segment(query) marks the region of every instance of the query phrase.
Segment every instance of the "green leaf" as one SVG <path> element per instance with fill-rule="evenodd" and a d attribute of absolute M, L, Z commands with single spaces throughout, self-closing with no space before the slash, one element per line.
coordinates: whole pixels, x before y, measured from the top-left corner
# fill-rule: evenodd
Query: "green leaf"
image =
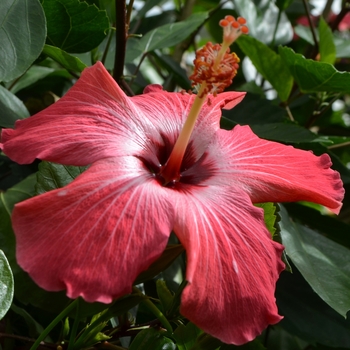
<path fill-rule="evenodd" d="M 188 350 L 192 348 L 192 347 L 195 343 L 197 338 L 202 332 L 197 326 L 190 322 L 189 321 L 186 325 L 182 325 L 182 324 L 177 327 L 173 335 L 173 337 L 179 350 Z"/>
<path fill-rule="evenodd" d="M 80 72 L 82 72 L 87 66 L 78 58 L 71 55 L 57 47 L 52 46 L 48 45 L 44 45 L 43 53 L 58 63 L 62 66 L 69 71 Z"/>
<path fill-rule="evenodd" d="M 266 45 L 254 38 L 249 36 L 241 36 L 237 41 L 238 44 L 242 51 L 249 57 L 259 73 L 267 80 L 268 80 L 278 93 L 279 98 L 283 101 L 287 100 L 291 91 L 293 83 L 293 78 L 281 57 Z"/>
<path fill-rule="evenodd" d="M 191 34 L 201 25 L 202 25 L 208 16 L 207 11 L 193 14 L 185 20 L 180 22 L 168 24 L 159 27 L 150 31 L 140 39 L 128 40 L 127 44 L 126 59 L 125 57 L 126 62 L 131 63 L 132 61 L 140 56 L 157 49 L 167 48 L 175 45 L 186 39 Z"/>
<path fill-rule="evenodd" d="M 278 10 L 283 11 L 285 10 L 292 4 L 294 0 L 276 0 L 276 6 L 280 9 Z"/>
<path fill-rule="evenodd" d="M 14 79 L 23 74 L 40 54 L 45 42 L 46 34 L 46 26 L 45 15 L 39 0 L 1 0 L 0 6 L 0 81 L 9 81 Z"/>
<path fill-rule="evenodd" d="M 275 235 L 277 228 L 279 233 L 279 229 L 277 226 L 277 222 L 281 219 L 275 214 L 279 211 L 279 207 L 274 203 L 272 202 L 268 202 L 266 203 L 261 203 L 255 204 L 255 206 L 263 209 L 264 211 L 264 218 L 265 224 L 270 233 L 272 237 Z"/>
<path fill-rule="evenodd" d="M 327 63 L 319 62 L 307 59 L 300 54 L 296 54 L 293 50 L 287 47 L 279 47 L 279 52 L 285 63 L 289 69 L 300 89 L 303 93 L 324 91 L 331 92 L 350 93 L 350 72 L 339 72 L 331 65 Z"/>
<path fill-rule="evenodd" d="M 0 108 L 1 112 L 0 117 L 0 127 L 13 128 L 16 120 L 20 119 L 24 119 L 29 117 L 29 113 L 22 101 L 9 91 L 0 84 Z"/>
<path fill-rule="evenodd" d="M 322 215 L 319 211 L 297 203 L 287 203 L 283 205 L 287 208 L 289 214 L 295 219 L 303 223 L 312 229 L 316 230 L 336 242 L 350 249 L 350 235 L 347 233 L 350 232 L 350 225 L 337 219 L 336 217 L 328 215 Z"/>
<path fill-rule="evenodd" d="M 301 338 L 309 343 L 316 344 L 314 343 L 323 344 L 341 350 L 349 349 L 350 345 L 350 319 L 345 319 L 325 303 L 314 291 L 301 275 L 297 268 L 293 268 L 293 274 L 283 271 L 277 283 L 276 296 L 279 312 L 285 318 L 278 324 L 292 334 Z M 296 350 L 298 347 L 289 348 L 289 347 L 282 346 L 271 349 L 285 349 Z M 305 344 L 301 349 L 308 348 Z M 270 349 L 270 340 L 269 345 L 268 349 Z"/>
<path fill-rule="evenodd" d="M 172 305 L 174 300 L 174 296 L 168 288 L 165 281 L 160 279 L 156 281 L 156 283 L 157 293 L 162 306 L 163 313 L 165 313 L 170 309 Z"/>
<path fill-rule="evenodd" d="M 320 61 L 325 63 L 334 64 L 336 57 L 336 51 L 335 44 L 334 44 L 332 31 L 329 27 L 327 23 L 323 18 L 321 15 L 319 25 L 319 37 Z"/>
<path fill-rule="evenodd" d="M 39 170 L 37 174 L 37 179 L 36 190 L 37 194 L 41 194 L 47 192 L 51 190 L 56 189 L 63 187 L 67 185 L 71 182 L 87 168 L 83 167 L 67 166 L 48 162 L 41 162 L 39 165 Z"/>
<path fill-rule="evenodd" d="M 278 123 L 288 121 L 286 111 L 282 108 L 273 104 L 272 101 L 266 99 L 265 97 L 263 98 L 257 94 L 250 93 L 248 92 L 245 96 L 242 102 L 241 102 L 234 108 L 230 110 L 223 110 L 222 112 L 224 117 L 226 117 L 238 124 L 243 125 Z"/>
<path fill-rule="evenodd" d="M 0 246 L 6 255 L 14 273 L 16 273 L 15 268 L 17 265 L 15 257 L 15 238 L 12 229 L 11 219 L 11 215 L 13 208 L 15 204 L 31 197 L 34 195 L 34 187 L 36 180 L 35 174 L 28 176 L 27 178 L 5 192 L 0 192 L 0 223 L 1 221 L 0 230 Z"/>
<path fill-rule="evenodd" d="M 220 347 L 220 350 L 233 350 L 237 349 L 246 350 L 266 350 L 265 346 L 257 339 L 254 340 L 249 342 L 245 344 L 240 346 L 224 344 L 224 345 Z"/>
<path fill-rule="evenodd" d="M 350 285 L 350 250 L 319 234 L 309 228 L 293 222 L 289 218 L 285 209 L 281 207 L 281 220 L 280 224 L 282 241 L 287 254 L 306 280 L 320 297 L 329 305 L 340 314 L 345 317 L 350 307 L 350 297 L 349 293 Z"/>
<path fill-rule="evenodd" d="M 219 348 L 219 347 L 224 344 L 219 340 L 208 334 L 204 333 L 201 333 L 197 338 L 195 344 L 189 349 L 192 350 L 215 350 Z"/>
<path fill-rule="evenodd" d="M 153 263 L 151 265 L 148 269 L 140 274 L 136 280 L 134 284 L 139 284 L 151 279 L 169 267 L 172 263 L 180 254 L 184 252 L 184 247 L 180 244 L 174 244 L 172 245 L 168 245 L 160 257 Z"/>
<path fill-rule="evenodd" d="M 44 330 L 42 326 L 24 309 L 19 307 L 14 304 L 11 305 L 11 310 L 18 315 L 22 317 L 26 324 L 28 328 L 29 335 L 34 338 L 38 337 L 43 331 Z"/>
<path fill-rule="evenodd" d="M 16 93 L 22 89 L 23 89 L 33 84 L 39 80 L 44 78 L 54 71 L 54 69 L 52 68 L 41 66 L 37 66 L 33 65 L 33 66 L 29 68 L 27 72 L 15 83 L 11 89 L 11 92 L 15 94 Z"/>
<path fill-rule="evenodd" d="M 251 125 L 253 132 L 262 138 L 274 141 L 277 141 L 285 143 L 317 143 L 321 142 L 327 144 L 332 144 L 332 141 L 325 137 L 315 134 L 309 130 L 302 127 L 298 125 L 290 123 L 271 123 L 269 124 L 257 124 Z"/>
<path fill-rule="evenodd" d="M 9 264 L 5 255 L 1 249 L 0 251 L 0 320 L 5 316 L 11 305 L 14 293 L 14 282 L 12 272 Z"/>
<path fill-rule="evenodd" d="M 159 331 L 153 328 L 149 328 L 142 331 L 138 334 L 130 345 L 129 350 L 150 350 L 148 349 L 157 350 L 176 350 L 176 346 L 171 339 L 166 337 Z"/>
<path fill-rule="evenodd" d="M 43 0 L 42 3 L 47 20 L 47 44 L 58 47 L 70 53 L 80 53 L 90 51 L 99 45 L 105 37 L 109 28 L 109 21 L 105 11 L 101 11 L 94 5 L 88 5 L 86 2 L 77 0 Z"/>

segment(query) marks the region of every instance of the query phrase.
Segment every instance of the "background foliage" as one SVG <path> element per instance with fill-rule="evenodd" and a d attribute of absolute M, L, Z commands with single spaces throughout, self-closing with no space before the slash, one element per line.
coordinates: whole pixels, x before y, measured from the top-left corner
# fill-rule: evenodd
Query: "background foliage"
<path fill-rule="evenodd" d="M 124 1 L 104 0 L 5 0 L 0 3 L 0 127 L 13 128 L 15 120 L 29 117 L 53 103 L 71 87 L 85 67 L 101 60 L 128 95 L 140 94 L 148 83 L 161 83 L 167 91 L 191 89 L 189 78 L 195 50 L 208 41 L 220 42 L 222 33 L 217 21 L 228 14 L 246 17 L 251 35 L 242 37 L 232 47 L 241 59 L 241 68 L 230 89 L 248 92 L 244 101 L 231 111 L 224 111 L 221 127 L 229 129 L 238 124 L 248 124 L 258 136 L 312 151 L 316 154 L 329 153 L 334 167 L 341 175 L 347 193 L 350 183 L 350 1 L 258 0 L 172 0 Z M 3 350 L 29 348 L 41 334 L 42 343 L 36 342 L 33 347 L 76 350 L 83 348 L 131 349 L 228 350 L 237 347 L 225 344 L 203 333 L 194 325 L 183 320 L 179 312 L 179 307 L 185 263 L 183 248 L 172 237 L 163 256 L 147 271 L 139 276 L 134 292 L 110 305 L 88 304 L 79 299 L 72 303 L 61 293 L 49 293 L 39 288 L 17 265 L 15 257 L 15 243 L 10 216 L 14 204 L 27 198 L 67 184 L 85 169 L 43 162 L 19 166 L 0 153 L 0 320 L 0 346 Z M 279 309 L 284 318 L 278 325 L 268 328 L 258 339 L 238 348 L 247 349 L 309 349 L 350 349 L 350 321 L 346 318 L 350 305 L 350 197 L 346 195 L 340 217 L 332 216 L 317 204 L 301 203 L 280 205 L 271 203 L 264 205 L 266 223 L 273 236 L 285 245 L 285 260 L 290 264 L 277 283 L 276 297 Z M 169 321 L 174 332 L 169 332 Z"/>

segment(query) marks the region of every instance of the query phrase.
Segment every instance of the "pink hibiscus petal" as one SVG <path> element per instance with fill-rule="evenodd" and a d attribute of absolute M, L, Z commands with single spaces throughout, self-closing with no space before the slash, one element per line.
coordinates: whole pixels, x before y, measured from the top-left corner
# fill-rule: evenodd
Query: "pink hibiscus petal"
<path fill-rule="evenodd" d="M 0 148 L 13 160 L 21 164 L 30 163 L 36 158 L 68 165 L 87 165 L 105 157 L 132 155 L 138 156 L 155 154 L 155 150 L 161 146 L 171 147 L 175 142 L 184 121 L 187 116 L 194 97 L 188 94 L 176 93 L 169 93 L 161 90 L 160 86 L 151 86 L 145 90 L 149 93 L 130 98 L 126 96 L 100 62 L 91 67 L 85 69 L 77 83 L 59 101 L 48 108 L 32 117 L 16 122 L 15 130 L 5 128 L 2 132 Z M 231 108 L 243 99 L 245 93 L 230 92 L 221 94 L 215 99 L 211 98 L 212 106 L 208 105 L 202 109 L 196 130 L 192 138 L 193 145 L 192 150 L 199 157 L 208 143 L 215 130 L 219 128 L 219 121 L 221 114 L 220 108 Z"/>
<path fill-rule="evenodd" d="M 291 202 L 304 200 L 321 204 L 337 214 L 342 206 L 341 202 L 344 196 L 344 190 L 339 173 L 329 168 L 332 164 L 328 155 L 316 156 L 311 152 L 298 149 L 278 143 L 264 140 L 257 137 L 248 126 L 241 126 L 237 125 L 232 131 L 218 130 L 218 142 L 211 144 L 210 153 L 220 152 L 224 154 L 220 172 L 220 182 L 224 184 L 230 184 L 238 187 L 248 193 L 253 203 L 272 201 L 277 202 Z"/>
<path fill-rule="evenodd" d="M 265 227 L 262 210 L 257 208 L 252 205 L 248 196 L 242 190 L 223 186 L 197 187 L 183 187 L 183 193 L 178 194 L 177 216 L 174 231 L 186 249 L 188 262 L 186 276 L 189 283 L 183 291 L 180 310 L 182 314 L 206 332 L 225 342 L 240 345 L 253 339 L 263 331 L 268 325 L 277 323 L 281 318 L 278 314 L 274 296 L 275 284 L 280 272 L 284 267 L 280 259 L 283 247 L 277 243 L 272 241 L 269 233 Z"/>
<path fill-rule="evenodd" d="M 37 284 L 46 290 L 55 291 L 66 289 L 68 297 L 73 298 L 80 296 L 90 302 L 97 301 L 107 303 L 131 291 L 132 284 L 140 272 L 146 269 L 165 249 L 174 222 L 174 210 L 167 198 L 166 189 L 160 186 L 139 160 L 133 157 L 105 159 L 94 164 L 74 181 L 66 187 L 52 191 L 17 204 L 13 213 L 13 225 L 17 241 L 17 257 L 19 265 L 28 272 Z M 151 208 L 157 208 L 156 212 Z"/>

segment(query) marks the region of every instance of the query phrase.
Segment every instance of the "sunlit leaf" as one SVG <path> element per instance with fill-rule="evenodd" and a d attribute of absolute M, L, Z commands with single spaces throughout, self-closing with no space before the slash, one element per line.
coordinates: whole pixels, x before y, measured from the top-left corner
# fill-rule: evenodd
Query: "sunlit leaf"
<path fill-rule="evenodd" d="M 280 56 L 266 45 L 253 37 L 247 36 L 241 36 L 237 42 L 242 51 L 250 58 L 258 72 L 267 80 L 270 82 L 277 92 L 282 102 L 287 100 L 291 91 L 293 83 L 293 78 L 285 64 Z"/>
<path fill-rule="evenodd" d="M 319 34 L 320 38 L 319 42 L 320 56 L 320 61 L 323 62 L 327 63 L 334 64 L 336 57 L 336 50 L 335 45 L 333 39 L 333 35 L 331 30 L 326 22 L 321 15 L 319 25 Z"/>
<path fill-rule="evenodd" d="M 78 58 L 71 55 L 57 47 L 52 46 L 48 45 L 44 45 L 43 53 L 61 65 L 69 71 L 78 72 L 82 72 L 87 66 Z"/>
<path fill-rule="evenodd" d="M 310 60 L 312 59 L 307 59 L 300 54 L 295 53 L 293 50 L 287 47 L 279 47 L 279 52 L 284 61 L 297 83 L 302 92 L 315 92 L 322 91 L 335 92 L 350 93 L 350 73 L 337 71 L 331 64 Z"/>

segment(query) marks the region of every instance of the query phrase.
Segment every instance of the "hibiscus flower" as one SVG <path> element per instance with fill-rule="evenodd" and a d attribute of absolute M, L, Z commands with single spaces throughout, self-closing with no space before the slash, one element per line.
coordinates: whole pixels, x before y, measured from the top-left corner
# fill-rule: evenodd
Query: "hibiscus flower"
<path fill-rule="evenodd" d="M 50 291 L 66 290 L 70 298 L 83 297 L 86 301 L 107 303 L 130 292 L 136 277 L 161 255 L 167 244 L 170 233 L 174 231 L 187 253 L 186 285 L 181 298 L 181 313 L 206 332 L 228 343 L 241 344 L 254 339 L 268 325 L 280 321 L 274 297 L 275 283 L 284 266 L 280 258 L 283 247 L 272 240 L 264 222 L 263 210 L 252 205 L 259 202 L 310 201 L 322 204 L 337 214 L 340 209 L 343 191 L 339 174 L 330 169 L 331 163 L 328 155 L 316 156 L 309 152 L 258 138 L 248 126 L 236 126 L 232 131 L 220 130 L 221 108 L 230 109 L 243 99 L 244 92 L 223 92 L 200 76 L 210 68 L 201 66 L 194 74 L 194 82 L 202 84 L 198 95 L 163 91 L 160 85 L 151 85 L 139 96 L 127 97 L 100 62 L 85 70 L 75 85 L 56 103 L 34 116 L 17 122 L 14 130 L 3 129 L 1 147 L 7 156 L 21 164 L 33 162 L 36 158 L 65 165 L 90 166 L 87 170 L 66 187 L 48 192 L 16 204 L 12 218 L 17 241 L 17 257 L 19 265 L 43 288 Z M 220 81 L 233 78 L 222 63 L 211 66 L 214 76 L 220 68 Z M 229 54 L 208 46 L 207 53 L 225 57 Z M 187 121 L 198 111 L 194 122 Z"/>

